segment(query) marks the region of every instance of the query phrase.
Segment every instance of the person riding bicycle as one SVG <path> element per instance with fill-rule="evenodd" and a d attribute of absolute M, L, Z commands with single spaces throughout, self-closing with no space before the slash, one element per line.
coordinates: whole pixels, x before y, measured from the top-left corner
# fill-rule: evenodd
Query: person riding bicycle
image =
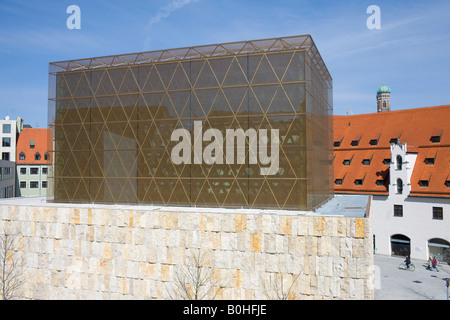
<path fill-rule="evenodd" d="M 406 258 L 404 262 L 406 265 L 407 269 L 408 269 L 411 263 L 411 261 L 408 255 L 406 255 Z"/>

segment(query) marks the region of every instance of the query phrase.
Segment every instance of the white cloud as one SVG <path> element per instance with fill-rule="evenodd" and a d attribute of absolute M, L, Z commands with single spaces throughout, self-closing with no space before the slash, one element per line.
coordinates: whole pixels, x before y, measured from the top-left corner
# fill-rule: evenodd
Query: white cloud
<path fill-rule="evenodd" d="M 162 7 L 149 21 L 146 27 L 146 31 L 149 32 L 154 25 L 158 23 L 163 19 L 168 18 L 174 11 L 178 10 L 187 5 L 198 2 L 200 0 L 173 0 L 165 6 Z M 146 37 L 145 41 L 144 42 L 144 48 L 148 48 L 149 46 L 150 41 L 150 37 Z"/>
<path fill-rule="evenodd" d="M 167 5 L 161 8 L 158 13 L 149 20 L 147 27 L 147 29 L 150 29 L 153 25 L 170 16 L 172 12 L 173 12 L 183 7 L 192 3 L 198 2 L 200 0 L 175 0 L 173 1 L 172 1 Z"/>

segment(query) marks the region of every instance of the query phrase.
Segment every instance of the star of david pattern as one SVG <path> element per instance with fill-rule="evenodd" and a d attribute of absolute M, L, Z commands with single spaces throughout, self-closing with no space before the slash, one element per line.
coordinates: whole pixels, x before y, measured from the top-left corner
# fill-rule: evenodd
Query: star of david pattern
<path fill-rule="evenodd" d="M 51 125 L 54 129 L 54 200 L 58 202 L 120 203 L 187 206 L 289 209 L 308 210 L 328 199 L 332 193 L 331 150 L 331 79 L 310 36 L 302 36 L 153 52 L 55 63 L 50 66 L 56 94 L 50 98 L 53 116 Z M 210 128 L 218 129 L 223 133 L 228 129 L 279 130 L 279 169 L 276 175 L 260 175 L 261 164 L 249 164 L 248 139 L 244 164 L 173 164 L 170 153 L 176 142 L 171 141 L 171 133 L 180 127 L 192 133 L 194 121 L 202 121 L 203 132 Z"/>

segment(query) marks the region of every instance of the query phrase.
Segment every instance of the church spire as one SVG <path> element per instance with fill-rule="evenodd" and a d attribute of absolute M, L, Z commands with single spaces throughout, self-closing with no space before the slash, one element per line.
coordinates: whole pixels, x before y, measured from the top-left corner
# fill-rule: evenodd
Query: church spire
<path fill-rule="evenodd" d="M 377 93 L 377 112 L 381 112 L 390 111 L 390 99 L 391 89 L 383 83 L 383 85 L 378 88 Z"/>

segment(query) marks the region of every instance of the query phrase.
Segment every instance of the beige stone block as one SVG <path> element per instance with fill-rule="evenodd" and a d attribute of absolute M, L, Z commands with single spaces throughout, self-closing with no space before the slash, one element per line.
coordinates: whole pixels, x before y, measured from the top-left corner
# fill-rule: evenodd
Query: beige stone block
<path fill-rule="evenodd" d="M 347 219 L 345 218 L 336 218 L 337 220 L 337 235 L 340 237 L 346 237 L 347 235 Z"/>
<path fill-rule="evenodd" d="M 164 281 L 170 281 L 170 265 L 161 264 L 161 280 Z"/>
<path fill-rule="evenodd" d="M 324 235 L 325 227 L 325 217 L 314 217 L 313 220 L 313 231 L 312 235 L 316 236 L 320 236 Z"/>
<path fill-rule="evenodd" d="M 292 234 L 292 218 L 289 216 L 281 216 L 280 219 L 279 230 L 281 234 L 288 235 Z"/>
<path fill-rule="evenodd" d="M 273 232 L 274 225 L 273 222 L 273 215 L 265 214 L 264 213 L 261 217 L 261 230 L 263 233 L 272 234 Z"/>
<path fill-rule="evenodd" d="M 233 222 L 232 215 L 227 214 L 223 214 L 219 216 L 220 218 L 220 231 L 227 233 L 234 231 L 233 226 Z"/>
<path fill-rule="evenodd" d="M 251 251 L 256 252 L 261 252 L 261 234 L 259 233 L 251 233 L 250 235 L 251 247 Z"/>
<path fill-rule="evenodd" d="M 273 234 L 264 234 L 264 240 L 263 245 L 264 243 L 264 247 L 263 251 L 267 253 L 275 253 L 276 251 L 276 245 L 275 238 L 275 234 L 271 233 Z"/>
<path fill-rule="evenodd" d="M 80 224 L 80 219 L 81 221 L 80 214 L 80 210 L 75 208 L 70 210 L 70 222 L 73 224 Z"/>
<path fill-rule="evenodd" d="M 318 237 L 310 236 L 306 237 L 305 238 L 305 253 L 308 255 L 313 256 L 317 256 L 318 248 Z"/>
<path fill-rule="evenodd" d="M 235 231 L 237 232 L 241 232 L 246 230 L 247 226 L 246 227 L 247 221 L 247 216 L 243 214 L 236 214 L 235 217 Z"/>
<path fill-rule="evenodd" d="M 353 239 L 352 244 L 352 257 L 361 258 L 365 257 L 367 254 L 365 248 L 365 244 L 363 240 L 361 239 Z"/>
<path fill-rule="evenodd" d="M 363 218 L 355 218 L 355 237 L 358 238 L 365 238 L 365 219 Z"/>
<path fill-rule="evenodd" d="M 276 252 L 279 253 L 283 254 L 287 252 L 287 236 L 282 235 L 280 234 L 276 234 L 275 237 Z"/>
<path fill-rule="evenodd" d="M 309 229 L 310 221 L 310 217 L 300 216 L 298 217 L 297 218 L 297 234 L 301 236 L 306 236 L 310 234 Z"/>
<path fill-rule="evenodd" d="M 318 255 L 321 256 L 329 256 L 332 250 L 332 246 L 331 237 L 327 236 L 323 236 L 318 238 Z"/>

